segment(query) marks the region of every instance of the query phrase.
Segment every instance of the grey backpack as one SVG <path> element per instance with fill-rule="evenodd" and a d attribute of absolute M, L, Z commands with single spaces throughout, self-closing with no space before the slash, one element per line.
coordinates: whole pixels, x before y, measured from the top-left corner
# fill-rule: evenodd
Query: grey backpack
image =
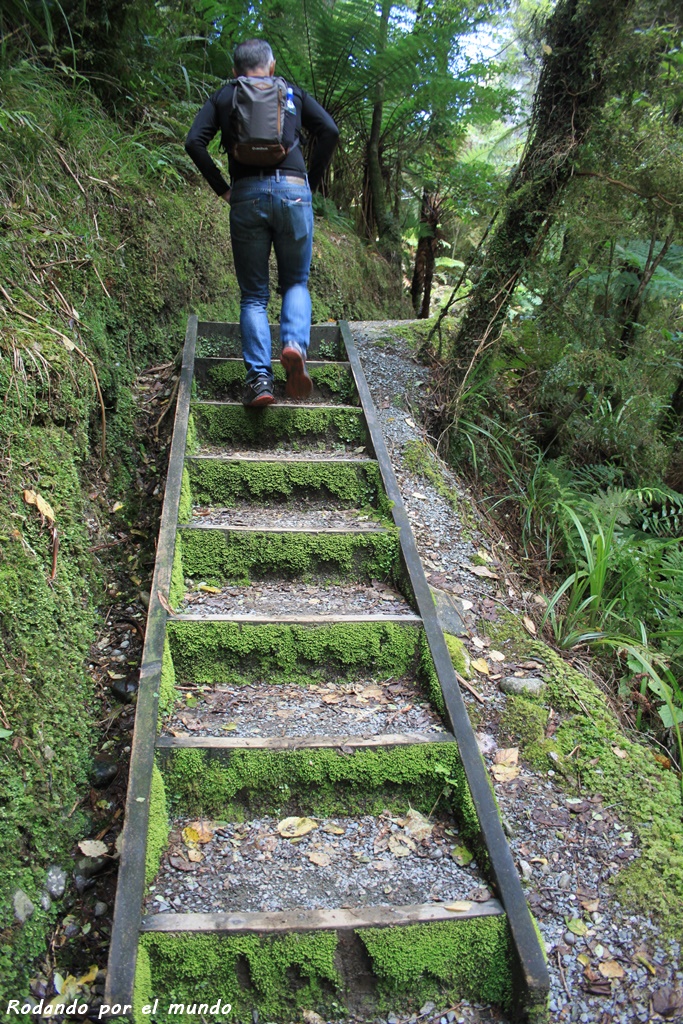
<path fill-rule="evenodd" d="M 282 77 L 265 78 L 242 76 L 230 83 L 234 86 L 230 118 L 231 156 L 240 163 L 260 167 L 272 167 L 281 163 L 289 151 L 297 143 L 296 124 L 297 120 L 293 102 L 293 90 Z"/>

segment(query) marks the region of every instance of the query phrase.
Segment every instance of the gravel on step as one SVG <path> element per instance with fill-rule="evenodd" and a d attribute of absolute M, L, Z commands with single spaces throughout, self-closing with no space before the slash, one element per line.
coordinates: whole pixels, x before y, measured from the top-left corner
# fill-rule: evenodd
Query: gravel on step
<path fill-rule="evenodd" d="M 252 505 L 241 504 L 234 507 L 215 507 L 197 506 L 193 508 L 192 523 L 224 528 L 239 527 L 247 527 L 253 530 L 281 529 L 294 530 L 345 530 L 363 532 L 375 529 L 381 524 L 368 514 L 355 509 L 341 509 L 282 506 L 257 507 Z"/>
<path fill-rule="evenodd" d="M 174 821 L 166 856 L 145 901 L 145 912 L 250 912 L 364 906 L 389 906 L 468 899 L 482 901 L 490 897 L 474 860 L 462 868 L 451 854 L 455 848 L 462 860 L 462 845 L 452 818 L 444 816 L 426 826 L 431 833 L 422 839 L 411 829 L 411 819 L 384 814 L 307 820 L 315 825 L 305 836 L 291 839 L 280 836 L 277 818 L 266 816 L 239 825 L 181 819 Z M 211 841 L 198 843 L 187 838 L 197 834 Z"/>
<path fill-rule="evenodd" d="M 417 732 L 429 733 L 437 741 L 445 728 L 439 716 L 431 707 L 420 687 L 409 676 L 398 679 L 358 679 L 353 682 L 329 682 L 324 685 L 292 686 L 284 684 L 220 685 L 209 688 L 189 687 L 164 725 L 163 732 L 174 736 L 224 736 L 235 737 L 374 736 L 379 734 Z"/>
<path fill-rule="evenodd" d="M 265 459 L 317 460 L 335 461 L 367 459 L 371 458 L 366 446 L 337 444 L 324 445 L 311 442 L 310 446 L 302 446 L 293 442 L 289 445 L 282 445 L 274 448 L 262 447 L 250 448 L 246 446 L 235 447 L 228 444 L 218 445 L 201 444 L 192 454 L 217 457 L 254 459 L 256 457 Z"/>
<path fill-rule="evenodd" d="M 386 614 L 391 615 L 413 614 L 411 608 L 401 595 L 384 584 L 373 585 L 360 583 L 336 584 L 313 583 L 305 585 L 299 581 L 278 580 L 223 587 L 217 595 L 198 590 L 187 594 L 178 611 L 184 613 L 214 615 L 246 614 L 279 616 L 284 615 Z"/>

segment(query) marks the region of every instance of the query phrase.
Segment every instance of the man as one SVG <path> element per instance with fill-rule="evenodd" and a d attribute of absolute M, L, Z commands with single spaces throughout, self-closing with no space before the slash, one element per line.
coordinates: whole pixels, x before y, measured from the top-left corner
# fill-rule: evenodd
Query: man
<path fill-rule="evenodd" d="M 236 272 L 241 294 L 240 319 L 243 356 L 247 373 L 243 403 L 254 408 L 274 402 L 270 331 L 267 316 L 269 296 L 268 264 L 271 246 L 275 249 L 282 302 L 280 333 L 282 347 L 281 362 L 287 374 L 286 394 L 298 400 L 309 395 L 312 387 L 305 363 L 310 337 L 311 303 L 308 287 L 313 235 L 312 191 L 318 187 L 334 152 L 339 133 L 333 118 L 309 95 L 293 85 L 288 89 L 287 108 L 296 119 L 296 138 L 283 160 L 275 167 L 259 167 L 239 162 L 231 151 L 236 143 L 232 112 L 235 84 L 228 83 L 211 96 L 197 114 L 184 147 L 217 195 L 230 204 L 230 229 Z M 239 44 L 234 53 L 234 76 L 267 79 L 274 76 L 275 63 L 269 43 L 255 39 Z M 206 148 L 220 129 L 222 146 L 228 152 L 231 186 L 227 184 Z M 299 139 L 302 126 L 311 134 L 314 144 L 308 177 Z"/>

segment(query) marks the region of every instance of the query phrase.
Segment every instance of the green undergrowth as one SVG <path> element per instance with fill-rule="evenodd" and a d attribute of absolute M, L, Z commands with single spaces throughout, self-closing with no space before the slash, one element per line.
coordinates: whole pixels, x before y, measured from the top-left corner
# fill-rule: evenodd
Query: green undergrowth
<path fill-rule="evenodd" d="M 182 683 L 253 682 L 260 680 L 271 682 L 301 682 L 354 673 L 359 670 L 397 676 L 415 671 L 423 680 L 433 700 L 439 697 L 438 682 L 422 628 L 416 624 L 406 625 L 390 622 L 342 622 L 320 625 L 231 623 L 210 621 L 194 622 L 172 620 L 166 625 L 176 676 Z"/>
<path fill-rule="evenodd" d="M 188 461 L 188 468 L 193 505 L 219 504 L 230 506 L 241 500 L 275 502 L 293 498 L 304 500 L 311 495 L 334 501 L 336 507 L 364 509 L 375 508 L 387 519 L 391 514 L 391 505 L 384 491 L 379 468 L 375 462 L 326 461 L 268 462 L 244 461 L 225 462 L 218 459 L 201 458 Z"/>
<path fill-rule="evenodd" d="M 348 365 L 326 364 L 316 366 L 308 362 L 308 371 L 315 389 L 327 400 L 331 400 L 347 405 L 358 405 L 358 397 L 352 373 Z M 245 380 L 245 369 L 243 362 L 226 362 L 209 368 L 204 382 L 195 377 L 197 397 L 215 400 L 234 400 L 241 399 L 241 393 Z M 284 384 L 286 375 L 283 367 L 277 361 L 272 364 L 276 386 Z M 278 393 L 283 389 L 279 388 Z"/>
<path fill-rule="evenodd" d="M 310 534 L 302 533 L 235 532 L 206 529 L 180 529 L 175 548 L 182 552 L 182 576 L 212 584 L 223 584 L 230 581 L 248 582 L 252 578 L 261 579 L 271 574 L 288 577 L 297 577 L 321 572 L 340 580 L 365 580 L 373 578 L 399 583 L 401 577 L 398 531 L 394 528 L 385 533 Z"/>
<path fill-rule="evenodd" d="M 292 441 L 298 444 L 325 439 L 366 446 L 368 442 L 368 435 L 361 409 L 348 408 L 296 407 L 276 404 L 260 409 L 246 409 L 240 406 L 214 406 L 195 402 L 191 407 L 198 441 L 210 444 L 245 444 L 268 447 L 283 441 Z"/>
<path fill-rule="evenodd" d="M 35 61 L 0 67 L 0 168 L 2 323 L 0 357 L 0 731 L 0 1001 L 22 995 L 63 905 L 44 911 L 39 898 L 46 866 L 61 863 L 71 875 L 74 843 L 91 833 L 85 802 L 89 764 L 99 738 L 96 724 L 102 716 L 84 667 L 98 620 L 98 606 L 110 580 L 94 548 L 108 528 L 108 507 L 123 501 L 122 516 L 133 523 L 148 497 L 136 477 L 150 445 L 139 425 L 134 382 L 141 369 L 172 360 L 181 346 L 189 311 L 215 321 L 238 318 L 238 292 L 229 243 L 228 211 L 205 186 L 182 179 L 162 151 L 167 141 L 150 128 L 135 129 L 109 117 L 81 79 L 64 80 Z M 327 226 L 320 222 L 315 250 L 331 262 L 325 273 L 354 279 L 346 314 L 384 316 L 387 299 L 372 305 L 393 273 L 351 239 L 345 253 L 325 241 Z M 24 504 L 23 490 L 35 490 L 53 509 L 59 544 L 52 581 L 53 540 L 34 505 Z M 15 919 L 11 900 L 20 887 L 36 907 L 24 926 Z M 325 320 L 338 314 L 338 297 L 315 290 L 316 313 Z M 357 420 L 343 419 L 342 433 L 362 442 L 366 435 Z M 93 376 L 97 375 L 106 414 L 106 449 L 102 457 L 102 414 Z M 302 421 L 294 416 L 288 429 L 296 434 Z"/>
<path fill-rule="evenodd" d="M 664 769 L 654 758 L 655 751 L 625 735 L 601 690 L 540 640 L 532 640 L 512 615 L 505 615 L 496 623 L 486 623 L 486 629 L 500 647 L 520 659 L 534 658 L 544 663 L 547 690 L 537 701 L 515 698 L 507 715 L 508 737 L 522 738 L 526 753 L 537 768 L 558 770 L 576 790 L 587 794 L 600 793 L 608 804 L 613 805 L 638 838 L 640 855 L 614 877 L 612 883 L 620 898 L 628 905 L 656 919 L 663 933 L 683 940 L 683 812 L 678 781 L 673 772 Z M 561 723 L 551 740 L 543 739 L 544 704 L 561 713 Z M 530 713 L 530 704 L 537 707 L 538 714 Z M 625 752 L 625 757 L 618 756 L 614 749 Z"/>

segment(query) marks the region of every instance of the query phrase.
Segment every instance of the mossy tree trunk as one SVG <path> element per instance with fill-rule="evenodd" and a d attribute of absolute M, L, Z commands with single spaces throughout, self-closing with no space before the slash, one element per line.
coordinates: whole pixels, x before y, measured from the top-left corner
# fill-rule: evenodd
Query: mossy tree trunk
<path fill-rule="evenodd" d="M 508 188 L 506 205 L 500 222 L 489 243 L 483 272 L 476 284 L 455 341 L 453 379 L 456 385 L 461 384 L 473 361 L 497 336 L 516 286 L 526 265 L 539 249 L 551 223 L 558 196 L 572 177 L 577 156 L 593 122 L 609 95 L 615 51 L 615 38 L 635 5 L 635 0 L 561 0 L 547 23 L 545 53 L 534 101 L 530 130 L 525 150 L 518 168 Z"/>
<path fill-rule="evenodd" d="M 429 315 L 433 277 L 438 239 L 438 227 L 440 215 L 440 203 L 438 197 L 424 189 L 422 197 L 420 221 L 420 235 L 417 247 L 411 287 L 411 297 L 414 310 L 418 318 L 427 319 Z"/>

